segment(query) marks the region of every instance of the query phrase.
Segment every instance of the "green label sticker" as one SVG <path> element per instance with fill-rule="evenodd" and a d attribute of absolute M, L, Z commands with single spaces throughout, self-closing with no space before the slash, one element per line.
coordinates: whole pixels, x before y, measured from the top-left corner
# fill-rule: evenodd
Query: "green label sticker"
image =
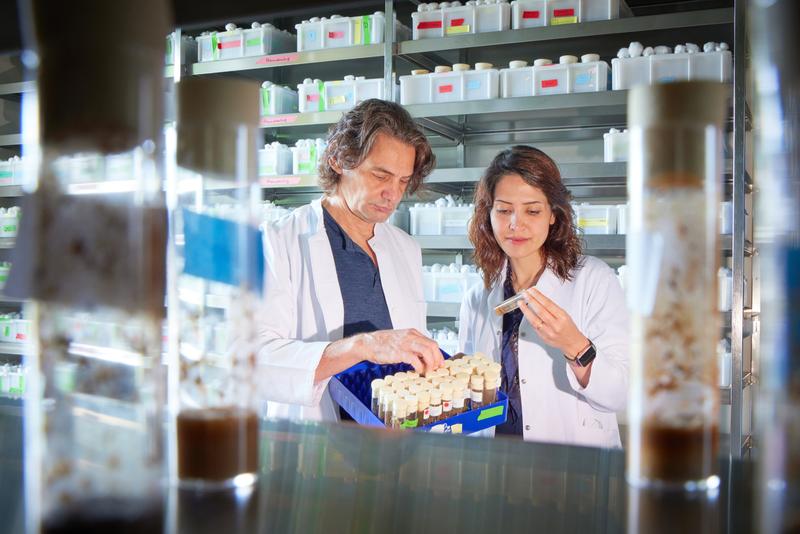
<path fill-rule="evenodd" d="M 404 421 L 402 425 L 402 428 L 415 428 L 419 425 L 417 420 L 412 420 L 414 421 Z"/>
<path fill-rule="evenodd" d="M 262 115 L 265 116 L 270 114 L 270 99 L 269 88 L 261 88 L 262 111 Z"/>
<path fill-rule="evenodd" d="M 324 82 L 320 81 L 318 83 L 319 98 L 318 99 L 318 111 L 325 111 L 325 99 L 321 97 L 324 93 Z"/>
<path fill-rule="evenodd" d="M 371 22 L 372 16 L 363 16 L 363 44 L 367 45 L 371 44 Z"/>
<path fill-rule="evenodd" d="M 259 38 L 254 38 L 250 39 L 246 39 L 245 46 L 249 47 L 253 47 L 258 46 L 261 44 L 262 40 Z"/>
<path fill-rule="evenodd" d="M 480 421 L 495 417 L 502 416 L 504 409 L 503 405 L 493 407 L 482 410 L 478 416 L 477 420 Z"/>

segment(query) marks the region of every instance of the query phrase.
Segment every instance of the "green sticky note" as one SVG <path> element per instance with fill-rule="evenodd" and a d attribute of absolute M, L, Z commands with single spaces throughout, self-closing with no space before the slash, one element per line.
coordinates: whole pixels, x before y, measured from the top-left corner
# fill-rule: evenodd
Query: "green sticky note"
<path fill-rule="evenodd" d="M 478 416 L 477 420 L 481 421 L 495 417 L 502 416 L 504 407 L 501 405 L 496 406 L 482 410 Z"/>

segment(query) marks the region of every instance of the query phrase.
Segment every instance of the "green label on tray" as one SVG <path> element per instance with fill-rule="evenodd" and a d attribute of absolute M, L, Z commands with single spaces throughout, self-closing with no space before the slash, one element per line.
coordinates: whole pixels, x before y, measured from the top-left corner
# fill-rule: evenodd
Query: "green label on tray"
<path fill-rule="evenodd" d="M 493 407 L 482 410 L 478 416 L 477 421 L 481 421 L 487 419 L 499 416 L 502 416 L 504 407 L 501 405 Z"/>
<path fill-rule="evenodd" d="M 417 420 L 412 420 L 414 421 L 404 421 L 402 425 L 402 428 L 415 428 L 419 425 Z"/>

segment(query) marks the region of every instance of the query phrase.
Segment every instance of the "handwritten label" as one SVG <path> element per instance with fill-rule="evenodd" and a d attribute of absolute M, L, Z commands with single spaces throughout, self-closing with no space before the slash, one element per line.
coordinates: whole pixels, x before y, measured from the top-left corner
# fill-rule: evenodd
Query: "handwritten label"
<path fill-rule="evenodd" d="M 290 175 L 288 176 L 262 176 L 259 180 L 261 186 L 268 187 L 297 185 L 301 183 L 302 175 Z"/>
<path fill-rule="evenodd" d="M 263 56 L 256 61 L 256 64 L 261 65 L 283 64 L 288 63 L 296 62 L 300 54 L 296 53 L 290 54 L 284 54 Z"/>
<path fill-rule="evenodd" d="M 292 114 L 288 115 L 280 115 L 264 117 L 260 118 L 260 125 L 263 127 L 275 126 L 278 125 L 291 124 L 297 121 L 298 115 L 296 114 Z"/>

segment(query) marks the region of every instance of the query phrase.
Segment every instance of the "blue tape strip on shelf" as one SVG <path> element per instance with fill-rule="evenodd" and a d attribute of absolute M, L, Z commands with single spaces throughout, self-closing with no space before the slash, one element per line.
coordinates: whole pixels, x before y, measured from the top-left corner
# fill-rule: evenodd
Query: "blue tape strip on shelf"
<path fill-rule="evenodd" d="M 340 406 L 360 425 L 385 427 L 384 423 L 371 410 L 371 393 L 370 388 L 372 380 L 399 372 L 413 370 L 408 364 L 379 365 L 368 362 L 362 362 L 337 375 L 329 382 L 329 390 L 334 401 Z M 508 402 L 507 397 L 503 392 L 498 391 L 498 399 L 495 403 L 472 410 L 433 424 L 417 428 L 417 430 L 441 433 L 472 433 L 506 422 Z M 445 358 L 451 357 L 442 351 Z"/>
<path fill-rule="evenodd" d="M 208 280 L 251 289 L 260 293 L 263 287 L 264 269 L 264 260 L 262 234 L 257 227 L 198 213 L 185 209 L 182 212 L 184 227 L 185 244 L 184 257 L 184 273 Z"/>

